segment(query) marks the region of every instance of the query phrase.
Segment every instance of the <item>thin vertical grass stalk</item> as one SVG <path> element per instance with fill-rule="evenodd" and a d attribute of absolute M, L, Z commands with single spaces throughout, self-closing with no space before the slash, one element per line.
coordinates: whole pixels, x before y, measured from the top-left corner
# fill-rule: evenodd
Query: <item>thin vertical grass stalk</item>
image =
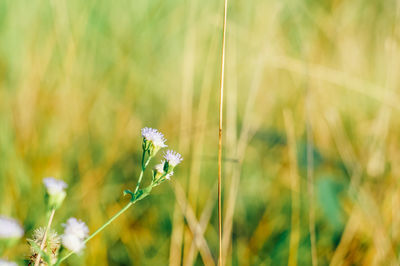
<path fill-rule="evenodd" d="M 40 245 L 40 250 L 44 250 L 43 249 L 45 245 L 48 232 L 49 231 L 54 217 L 55 211 L 55 209 L 52 209 L 50 215 L 47 226 L 46 227 L 41 244 Z M 34 266 L 38 266 L 40 264 L 41 256 L 40 252 L 38 252 L 37 258 L 36 258 Z"/>
<path fill-rule="evenodd" d="M 222 160 L 222 137 L 223 115 L 223 97 L 224 87 L 225 65 L 225 59 L 226 41 L 227 7 L 228 1 L 224 0 L 224 11 L 222 39 L 222 46 L 221 65 L 220 88 L 220 94 L 219 117 L 219 129 L 218 152 L 218 223 L 219 245 L 219 258 L 218 265 L 223 266 L 222 255 L 222 209 L 221 194 Z"/>

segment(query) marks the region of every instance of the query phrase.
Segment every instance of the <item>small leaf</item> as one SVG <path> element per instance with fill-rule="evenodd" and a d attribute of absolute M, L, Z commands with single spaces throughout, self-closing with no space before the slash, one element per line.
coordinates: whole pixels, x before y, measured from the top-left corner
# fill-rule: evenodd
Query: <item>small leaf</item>
<path fill-rule="evenodd" d="M 124 190 L 123 194 L 125 197 L 128 193 L 131 197 L 131 201 L 134 201 L 135 197 L 134 193 L 132 191 L 128 190 Z"/>

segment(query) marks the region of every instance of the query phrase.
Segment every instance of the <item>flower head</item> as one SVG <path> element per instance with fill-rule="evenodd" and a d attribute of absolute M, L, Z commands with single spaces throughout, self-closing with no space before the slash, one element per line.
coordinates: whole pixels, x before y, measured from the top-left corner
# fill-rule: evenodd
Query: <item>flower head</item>
<path fill-rule="evenodd" d="M 8 239 L 19 238 L 23 236 L 24 235 L 24 231 L 22 227 L 17 220 L 4 216 L 0 216 L 0 239 Z"/>
<path fill-rule="evenodd" d="M 64 181 L 56 179 L 52 177 L 48 177 L 43 179 L 43 183 L 45 186 L 46 190 L 48 194 L 53 195 L 58 194 L 64 192 L 64 191 L 68 186 Z"/>
<path fill-rule="evenodd" d="M 0 266 L 18 266 L 18 264 L 14 262 L 9 261 L 2 259 L 0 259 Z"/>
<path fill-rule="evenodd" d="M 164 155 L 164 159 L 169 163 L 167 164 L 173 168 L 180 163 L 183 159 L 181 155 L 181 154 L 178 153 L 174 151 L 170 150 L 168 150 Z"/>
<path fill-rule="evenodd" d="M 157 130 L 152 128 L 151 128 L 146 127 L 141 130 L 142 136 L 144 138 L 148 141 L 152 142 L 152 143 L 154 146 L 162 148 L 167 147 L 165 144 L 166 139 L 165 139 L 163 134 Z"/>
<path fill-rule="evenodd" d="M 62 242 L 63 246 L 72 251 L 79 253 L 85 246 L 84 240 L 88 236 L 89 230 L 86 224 L 82 221 L 72 217 L 68 219 L 66 223 L 62 225 L 65 227 L 64 233 L 62 236 Z"/>
<path fill-rule="evenodd" d="M 141 130 L 141 131 L 144 143 L 144 150 L 150 151 L 149 152 L 151 156 L 154 156 L 161 148 L 168 147 L 165 143 L 166 139 L 165 139 L 163 134 L 157 130 L 152 128 L 148 128 L 146 127 Z"/>
<path fill-rule="evenodd" d="M 67 188 L 67 184 L 64 181 L 56 179 L 52 177 L 48 177 L 43 179 L 43 183 L 46 189 L 46 198 L 48 206 L 51 209 L 56 209 L 60 207 L 62 203 L 66 196 L 65 188 Z"/>
<path fill-rule="evenodd" d="M 44 249 L 48 255 L 49 254 L 50 254 L 50 258 L 53 264 L 56 263 L 59 249 L 61 241 L 60 237 L 57 233 L 56 231 L 51 229 L 48 233 L 46 239 L 45 246 L 44 244 Z M 35 229 L 32 236 L 32 239 L 29 239 L 28 238 L 29 242 L 33 242 L 38 246 L 40 246 L 42 242 L 45 232 L 46 229 L 44 227 L 40 227 L 40 228 Z M 32 245 L 31 247 L 31 261 L 35 261 L 38 255 L 37 251 Z M 43 258 L 40 263 L 42 263 L 39 265 L 48 265 L 44 262 Z"/>
<path fill-rule="evenodd" d="M 62 242 L 63 246 L 72 251 L 76 253 L 80 253 L 85 247 L 85 243 L 81 239 L 74 235 L 63 235 L 62 238 Z"/>

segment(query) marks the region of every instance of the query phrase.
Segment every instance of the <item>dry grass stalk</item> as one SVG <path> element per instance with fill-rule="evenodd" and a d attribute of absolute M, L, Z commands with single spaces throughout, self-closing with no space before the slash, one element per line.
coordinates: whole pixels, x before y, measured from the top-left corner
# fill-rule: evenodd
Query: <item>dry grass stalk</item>
<path fill-rule="evenodd" d="M 220 95 L 219 118 L 219 128 L 218 151 L 218 225 L 219 247 L 219 257 L 218 264 L 221 266 L 223 265 L 222 242 L 222 199 L 221 195 L 222 169 L 222 138 L 223 116 L 223 96 L 224 92 L 225 62 L 226 33 L 227 15 L 227 9 L 228 1 L 224 0 L 224 14 L 223 19 L 222 42 L 222 46 L 221 65 L 220 90 Z"/>
<path fill-rule="evenodd" d="M 195 214 L 193 210 L 186 199 L 184 190 L 178 181 L 172 182 L 177 202 L 183 214 L 186 218 L 188 225 L 193 235 L 193 240 L 197 247 L 200 251 L 201 256 L 205 265 L 211 265 L 209 266 L 215 265 L 211 252 L 204 237 L 202 232 L 201 227 L 198 222 Z"/>

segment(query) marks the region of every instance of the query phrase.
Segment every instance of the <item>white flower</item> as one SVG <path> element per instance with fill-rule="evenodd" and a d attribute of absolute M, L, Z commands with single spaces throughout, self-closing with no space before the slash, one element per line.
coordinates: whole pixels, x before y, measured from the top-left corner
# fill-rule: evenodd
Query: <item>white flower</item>
<path fill-rule="evenodd" d="M 23 236 L 24 235 L 24 231 L 22 227 L 17 220 L 4 216 L 0 216 L 0 239 L 19 238 Z"/>
<path fill-rule="evenodd" d="M 167 161 L 170 166 L 174 167 L 180 163 L 183 159 L 181 155 L 175 151 L 169 150 L 164 154 L 164 159 Z"/>
<path fill-rule="evenodd" d="M 88 236 L 89 230 L 85 223 L 84 222 L 73 217 L 67 220 L 66 224 L 62 224 L 65 228 L 64 234 L 71 234 L 75 235 L 80 238 L 85 238 Z"/>
<path fill-rule="evenodd" d="M 62 224 L 65 228 L 64 233 L 62 236 L 62 244 L 68 249 L 77 253 L 81 251 L 85 246 L 84 240 L 88 236 L 89 230 L 87 226 L 84 222 L 72 217 L 67 220 L 66 224 Z"/>
<path fill-rule="evenodd" d="M 164 175 L 165 173 L 164 167 L 165 163 L 165 161 L 160 162 L 162 163 L 156 165 L 155 168 L 155 169 L 159 175 L 160 176 Z M 174 174 L 172 170 L 171 172 L 166 174 L 165 177 L 165 178 L 169 180 L 172 175 Z"/>
<path fill-rule="evenodd" d="M 163 134 L 157 130 L 152 128 L 151 128 L 146 127 L 141 130 L 142 136 L 145 140 L 149 141 L 156 147 L 161 148 L 168 147 L 165 144 L 166 139 L 165 139 Z"/>
<path fill-rule="evenodd" d="M 63 234 L 62 239 L 63 246 L 72 251 L 76 253 L 78 253 L 82 251 L 85 247 L 85 243 L 78 237 L 74 235 L 64 235 Z"/>
<path fill-rule="evenodd" d="M 2 259 L 0 259 L 0 266 L 18 266 L 17 263 L 9 261 Z"/>
<path fill-rule="evenodd" d="M 52 177 L 48 177 L 43 179 L 43 183 L 49 195 L 55 195 L 64 192 L 65 188 L 68 186 L 64 181 L 56 179 Z"/>

